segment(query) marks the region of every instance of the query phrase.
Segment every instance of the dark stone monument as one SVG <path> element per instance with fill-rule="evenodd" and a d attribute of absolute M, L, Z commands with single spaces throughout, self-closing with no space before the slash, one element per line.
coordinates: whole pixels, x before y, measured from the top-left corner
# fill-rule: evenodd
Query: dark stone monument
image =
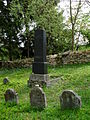
<path fill-rule="evenodd" d="M 10 102 L 13 103 L 18 104 L 18 95 L 14 89 L 10 89 L 6 90 L 6 91 L 4 95 L 5 96 L 5 100 L 6 102 Z"/>
<path fill-rule="evenodd" d="M 3 84 L 5 84 L 9 83 L 9 79 L 7 77 L 3 79 Z"/>
<path fill-rule="evenodd" d="M 44 30 L 38 29 L 35 31 L 35 35 L 34 48 L 34 61 L 32 67 L 32 76 L 31 74 L 30 78 L 28 82 L 28 86 L 32 86 L 36 84 L 39 84 L 41 86 L 46 85 L 48 80 L 48 73 L 47 69 L 46 54 L 46 32 Z"/>
<path fill-rule="evenodd" d="M 42 88 L 39 87 L 39 85 L 35 85 L 32 89 L 30 93 L 30 102 L 32 107 L 41 108 L 42 109 L 46 107 L 47 105 L 45 93 L 44 93 Z"/>
<path fill-rule="evenodd" d="M 80 108 L 81 106 L 81 100 L 79 96 L 71 90 L 67 90 L 63 91 L 60 97 L 61 109 L 69 109 Z"/>

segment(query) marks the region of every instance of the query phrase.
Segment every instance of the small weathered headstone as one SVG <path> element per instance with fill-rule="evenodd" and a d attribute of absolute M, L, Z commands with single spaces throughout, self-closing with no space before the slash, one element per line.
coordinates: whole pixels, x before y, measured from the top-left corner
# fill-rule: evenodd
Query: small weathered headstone
<path fill-rule="evenodd" d="M 80 108 L 81 106 L 81 100 L 79 96 L 71 90 L 65 90 L 65 92 L 64 90 L 60 96 L 61 109 L 69 109 Z"/>
<path fill-rule="evenodd" d="M 30 102 L 32 107 L 41 108 L 42 109 L 46 107 L 47 105 L 45 93 L 43 92 L 42 88 L 39 87 L 39 85 L 34 85 L 36 86 L 32 88 L 30 95 Z"/>
<path fill-rule="evenodd" d="M 5 97 L 5 101 L 8 102 L 9 102 L 13 103 L 18 104 L 18 93 L 15 93 L 17 92 L 13 89 L 10 89 L 6 90 L 6 91 L 4 95 Z"/>
<path fill-rule="evenodd" d="M 3 79 L 3 84 L 5 84 L 9 83 L 9 79 L 7 77 Z"/>

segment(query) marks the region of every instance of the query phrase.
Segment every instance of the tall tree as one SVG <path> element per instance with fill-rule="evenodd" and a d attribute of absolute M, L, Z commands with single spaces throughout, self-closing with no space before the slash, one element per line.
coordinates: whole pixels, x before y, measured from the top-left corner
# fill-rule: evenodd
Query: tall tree
<path fill-rule="evenodd" d="M 72 9 L 72 0 L 70 0 L 70 16 L 72 29 L 72 52 L 74 49 L 74 36 L 75 32 L 74 34 L 75 30 L 75 26 L 78 14 L 80 10 L 81 6 L 81 0 L 79 0 L 78 6 L 76 12 L 75 16 L 73 18 Z"/>
<path fill-rule="evenodd" d="M 18 50 L 19 42 L 18 34 L 19 30 L 19 24 L 16 23 L 16 20 L 14 16 L 12 16 L 9 9 L 10 7 L 11 0 L 6 0 L 4 3 L 4 0 L 3 0 L 1 1 L 0 2 L 0 7 L 1 5 L 0 10 L 1 11 L 0 18 L 0 28 L 1 32 L 0 37 L 1 47 L 0 45 L 1 49 L 1 50 L 5 51 L 3 52 L 7 51 L 9 58 L 9 60 L 12 60 L 14 56 L 15 57 L 18 53 L 19 54 Z"/>
<path fill-rule="evenodd" d="M 37 27 L 44 28 L 46 30 L 47 34 L 48 42 L 48 49 L 49 47 L 50 46 L 52 46 L 52 48 L 50 47 L 53 50 L 54 45 L 55 47 L 56 42 L 59 42 L 55 40 L 58 39 L 59 39 L 61 31 L 62 31 L 63 27 L 63 19 L 62 12 L 58 13 L 56 9 L 56 6 L 59 1 L 60 0 L 48 0 L 44 1 L 40 0 L 24 0 L 22 4 L 21 0 L 14 0 L 12 1 L 11 10 L 13 15 L 17 18 L 22 19 L 22 25 L 24 26 L 25 30 L 25 32 L 23 34 L 27 37 L 25 37 L 27 41 L 27 46 L 30 46 L 28 45 L 30 42 L 30 35 L 31 31 L 30 33 L 31 28 Z M 21 13 L 21 17 L 20 18 L 18 17 Z M 29 50 L 28 51 L 29 53 Z M 28 56 L 29 58 L 29 55 Z"/>

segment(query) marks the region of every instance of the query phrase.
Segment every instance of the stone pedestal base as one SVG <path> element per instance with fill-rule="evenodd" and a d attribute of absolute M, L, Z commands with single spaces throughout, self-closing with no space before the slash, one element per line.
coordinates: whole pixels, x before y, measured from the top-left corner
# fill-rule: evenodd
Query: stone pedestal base
<path fill-rule="evenodd" d="M 31 74 L 30 79 L 28 81 L 28 86 L 31 87 L 36 85 L 37 84 L 42 87 L 43 86 L 47 86 L 48 81 L 49 79 L 49 75 L 47 74 Z"/>

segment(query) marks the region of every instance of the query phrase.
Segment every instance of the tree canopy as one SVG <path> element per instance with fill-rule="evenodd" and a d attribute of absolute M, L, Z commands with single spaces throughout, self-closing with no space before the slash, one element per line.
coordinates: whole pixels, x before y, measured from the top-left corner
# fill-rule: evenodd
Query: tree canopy
<path fill-rule="evenodd" d="M 61 1 L 57 0 L 23 0 L 23 3 L 22 0 L 0 0 L 0 59 L 7 60 L 11 60 L 19 58 L 32 57 L 34 53 L 33 49 L 34 43 L 34 30 L 38 28 L 45 29 L 45 30 L 47 34 L 47 53 L 49 54 L 53 54 L 64 51 L 71 50 L 72 46 L 72 30 L 67 28 L 64 22 L 63 11 L 62 9 L 59 13 L 57 9 L 57 4 Z M 80 29 L 81 33 L 89 39 L 88 34 L 90 32 L 86 33 L 85 33 L 84 29 Z M 89 31 L 88 28 L 87 31 Z"/>

